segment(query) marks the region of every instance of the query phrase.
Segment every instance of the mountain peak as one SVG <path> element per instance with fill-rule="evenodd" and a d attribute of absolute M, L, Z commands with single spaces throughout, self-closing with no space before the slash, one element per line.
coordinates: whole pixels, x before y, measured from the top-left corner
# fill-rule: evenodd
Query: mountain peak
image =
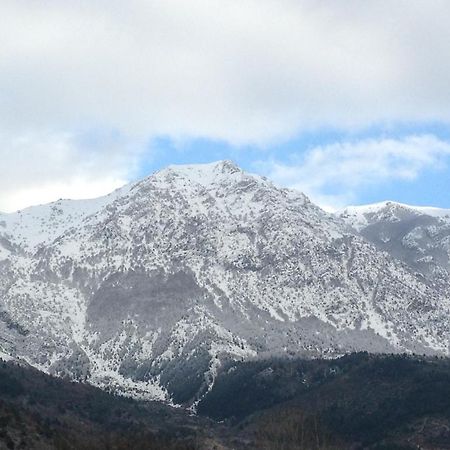
<path fill-rule="evenodd" d="M 243 171 L 236 163 L 230 160 L 221 160 L 213 162 L 207 163 L 173 165 L 169 165 L 166 169 L 161 170 L 164 171 L 168 171 L 190 176 L 196 173 L 209 174 L 233 174 L 238 172 L 242 173 Z"/>
<path fill-rule="evenodd" d="M 245 178 L 251 178 L 261 181 L 267 181 L 261 176 L 245 172 L 235 162 L 228 160 L 222 160 L 214 162 L 200 164 L 180 165 L 171 165 L 157 172 L 149 177 L 150 180 L 157 180 L 161 182 L 168 182 L 176 184 L 178 180 L 182 181 L 183 185 L 187 182 L 201 185 L 205 187 L 221 185 L 227 185 L 242 181 Z"/>

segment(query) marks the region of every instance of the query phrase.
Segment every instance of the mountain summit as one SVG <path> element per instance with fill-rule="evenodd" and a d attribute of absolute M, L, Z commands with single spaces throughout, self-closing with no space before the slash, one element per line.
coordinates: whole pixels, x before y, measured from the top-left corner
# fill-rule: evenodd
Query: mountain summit
<path fill-rule="evenodd" d="M 211 387 L 225 360 L 243 360 L 271 355 L 332 356 L 359 350 L 374 352 L 413 352 L 448 355 L 450 338 L 448 284 L 437 284 L 395 257 L 383 252 L 339 218 L 327 214 L 301 193 L 277 187 L 265 178 L 246 173 L 228 160 L 205 165 L 171 166 L 100 199 L 81 201 L 65 200 L 0 216 L 0 294 L 4 304 L 0 316 L 0 345 L 3 353 L 22 360 L 50 374 L 65 375 L 135 397 L 164 399 L 175 403 L 194 404 Z"/>

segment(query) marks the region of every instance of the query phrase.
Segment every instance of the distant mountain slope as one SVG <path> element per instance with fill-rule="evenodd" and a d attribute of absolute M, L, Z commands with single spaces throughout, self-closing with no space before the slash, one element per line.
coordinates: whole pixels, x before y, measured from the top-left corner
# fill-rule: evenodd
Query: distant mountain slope
<path fill-rule="evenodd" d="M 448 282 L 437 285 L 410 267 L 380 251 L 338 219 L 316 207 L 301 193 L 277 187 L 266 179 L 244 172 L 228 160 L 204 165 L 172 166 L 97 201 L 59 202 L 7 216 L 0 234 L 3 250 L 0 263 L 0 348 L 3 352 L 22 358 L 45 372 L 86 380 L 93 384 L 140 398 L 154 398 L 194 405 L 210 389 L 221 365 L 228 360 L 244 360 L 271 355 L 335 356 L 354 351 L 448 354 L 450 338 Z"/>
<path fill-rule="evenodd" d="M 360 230 L 374 222 L 382 220 L 398 221 L 411 215 L 424 215 L 441 219 L 446 222 L 450 222 L 450 209 L 422 206 L 414 206 L 392 201 L 386 201 L 378 203 L 354 206 L 349 206 L 338 212 L 338 215 L 344 217 L 355 229 Z"/>
<path fill-rule="evenodd" d="M 338 215 L 356 229 L 368 240 L 384 251 L 399 259 L 431 281 L 444 285 L 448 283 L 450 271 L 450 210 L 436 208 L 411 206 L 393 202 L 385 202 L 377 204 L 364 206 L 348 207 Z"/>

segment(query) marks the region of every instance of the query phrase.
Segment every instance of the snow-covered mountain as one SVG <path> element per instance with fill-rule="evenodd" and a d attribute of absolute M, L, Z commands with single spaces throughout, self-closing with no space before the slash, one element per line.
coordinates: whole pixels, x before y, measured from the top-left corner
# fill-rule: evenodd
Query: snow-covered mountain
<path fill-rule="evenodd" d="M 394 257 L 399 259 L 431 281 L 445 286 L 450 278 L 450 210 L 437 208 L 412 206 L 389 201 L 370 205 L 349 207 L 338 214 L 342 219 L 357 230 L 379 249 L 387 252 Z"/>
<path fill-rule="evenodd" d="M 47 372 L 86 380 L 93 384 L 130 395 L 194 404 L 211 386 L 222 363 L 228 359 L 245 359 L 275 355 L 333 356 L 356 350 L 379 352 L 407 351 L 434 354 L 449 354 L 449 283 L 436 285 L 413 268 L 379 250 L 340 219 L 324 212 L 299 192 L 278 188 L 265 178 L 246 173 L 229 161 L 221 161 L 213 164 L 169 167 L 98 200 L 58 202 L 0 216 L 0 351 L 22 359 Z"/>

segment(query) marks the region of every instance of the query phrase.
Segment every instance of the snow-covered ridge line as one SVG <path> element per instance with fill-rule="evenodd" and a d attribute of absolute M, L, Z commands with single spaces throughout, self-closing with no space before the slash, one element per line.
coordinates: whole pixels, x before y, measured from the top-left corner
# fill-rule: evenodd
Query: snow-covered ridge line
<path fill-rule="evenodd" d="M 350 206 L 337 211 L 334 214 L 342 219 L 359 232 L 369 225 L 383 220 L 400 221 L 408 216 L 428 216 L 446 223 L 450 223 L 450 209 L 441 208 L 426 206 L 415 206 L 393 201 L 384 201 L 382 202 L 364 205 Z"/>
<path fill-rule="evenodd" d="M 12 238 L 12 243 L 19 245 L 24 249 L 30 251 L 35 251 L 38 246 L 50 243 L 70 229 L 79 227 L 86 218 L 97 213 L 118 199 L 125 197 L 134 190 L 145 184 L 159 181 L 167 184 L 167 177 L 175 179 L 171 181 L 178 189 L 189 189 L 185 183 L 202 186 L 207 189 L 215 189 L 223 183 L 235 183 L 244 179 L 267 185 L 273 185 L 267 178 L 254 174 L 246 173 L 233 162 L 228 160 L 222 160 L 210 163 L 185 165 L 171 165 L 163 169 L 159 170 L 139 181 L 127 184 L 104 196 L 90 199 L 60 199 L 50 203 L 32 206 L 10 213 L 0 213 L 0 236 L 5 235 Z M 300 192 L 299 197 L 305 197 Z"/>
<path fill-rule="evenodd" d="M 397 206 L 403 208 L 410 210 L 417 211 L 423 214 L 429 215 L 435 217 L 450 217 L 450 209 L 428 206 L 423 206 L 411 205 L 389 200 L 371 204 L 355 205 L 350 205 L 337 211 L 336 214 L 340 215 L 344 213 L 355 214 L 375 213 L 379 211 L 384 208 Z"/>
<path fill-rule="evenodd" d="M 39 245 L 51 243 L 69 229 L 79 227 L 85 218 L 94 214 L 113 202 L 118 198 L 127 194 L 133 185 L 129 184 L 117 189 L 110 193 L 101 197 L 89 199 L 62 199 L 45 204 L 32 206 L 10 213 L 5 213 L 0 215 L 0 236 L 4 235 L 11 239 L 11 243 L 19 245 L 25 250 L 34 251 Z"/>

